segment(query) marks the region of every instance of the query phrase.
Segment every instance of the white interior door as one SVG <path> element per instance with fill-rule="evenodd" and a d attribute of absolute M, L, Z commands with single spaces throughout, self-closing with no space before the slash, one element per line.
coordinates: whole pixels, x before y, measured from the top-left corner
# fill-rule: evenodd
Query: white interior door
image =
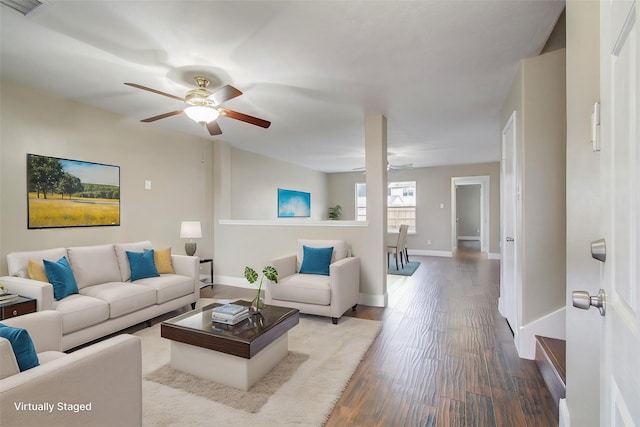
<path fill-rule="evenodd" d="M 516 152 L 516 112 L 514 111 L 504 128 L 502 132 L 501 186 L 501 271 L 500 290 L 499 311 L 507 320 L 514 334 L 518 334 L 519 326 L 518 322 L 517 277 L 516 224 L 517 207 Z"/>
<path fill-rule="evenodd" d="M 601 385 L 601 426 L 640 426 L 640 277 L 638 273 L 638 265 L 640 261 L 640 122 L 640 96 L 639 77 L 640 45 L 637 20 L 637 1 L 605 0 L 601 4 L 601 101 L 602 105 L 601 124 L 601 171 L 603 211 L 603 233 L 607 247 L 606 261 L 602 265 L 601 284 L 607 296 L 606 314 L 603 318 Z"/>

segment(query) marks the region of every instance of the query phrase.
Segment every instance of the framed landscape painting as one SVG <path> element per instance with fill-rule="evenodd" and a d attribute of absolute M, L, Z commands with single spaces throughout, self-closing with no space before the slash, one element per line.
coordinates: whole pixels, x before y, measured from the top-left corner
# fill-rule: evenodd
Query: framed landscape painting
<path fill-rule="evenodd" d="M 27 185 L 28 229 L 71 227 L 120 226 L 120 168 L 117 166 L 31 154 L 27 154 Z"/>
<path fill-rule="evenodd" d="M 278 189 L 278 217 L 310 217 L 310 193 L 298 191 L 282 189 Z"/>

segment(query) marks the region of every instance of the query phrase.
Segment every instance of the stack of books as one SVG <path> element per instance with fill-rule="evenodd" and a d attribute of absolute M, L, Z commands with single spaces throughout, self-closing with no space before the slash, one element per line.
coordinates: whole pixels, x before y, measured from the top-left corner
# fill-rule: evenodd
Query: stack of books
<path fill-rule="evenodd" d="M 19 296 L 20 295 L 15 294 L 11 294 L 7 293 L 8 294 L 4 294 L 0 295 L 0 304 L 2 304 L 15 301 L 18 300 Z"/>
<path fill-rule="evenodd" d="M 216 322 L 230 325 L 234 325 L 248 318 L 249 316 L 249 307 L 231 303 L 216 307 L 212 309 L 212 321 Z"/>

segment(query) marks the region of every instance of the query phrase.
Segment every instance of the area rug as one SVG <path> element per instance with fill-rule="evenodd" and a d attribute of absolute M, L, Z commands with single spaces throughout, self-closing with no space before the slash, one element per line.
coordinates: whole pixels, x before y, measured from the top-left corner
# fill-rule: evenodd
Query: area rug
<path fill-rule="evenodd" d="M 401 263 L 400 270 L 396 270 L 396 266 L 395 259 L 391 259 L 390 264 L 388 268 L 387 274 L 393 275 L 410 276 L 415 272 L 420 265 L 420 262 L 413 262 L 405 263 L 403 267 Z"/>
<path fill-rule="evenodd" d="M 322 426 L 327 419 L 353 373 L 382 327 L 382 322 L 346 317 L 341 318 L 338 325 L 333 325 L 329 318 L 301 315 L 300 324 L 289 331 L 289 355 L 259 382 L 246 392 L 181 373 L 167 366 L 170 358 L 170 341 L 160 337 L 160 324 L 135 333 L 142 339 L 143 376 L 143 426 L 203 426 L 208 425 L 235 426 L 259 425 L 268 426 Z"/>

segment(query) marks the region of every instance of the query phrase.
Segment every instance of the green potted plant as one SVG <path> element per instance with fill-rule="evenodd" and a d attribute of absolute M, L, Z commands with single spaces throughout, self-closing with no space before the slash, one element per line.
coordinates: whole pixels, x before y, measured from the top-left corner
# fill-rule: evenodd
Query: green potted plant
<path fill-rule="evenodd" d="M 277 283 L 278 281 L 278 273 L 276 269 L 272 266 L 265 266 L 262 271 L 262 275 L 260 279 L 259 285 L 256 297 L 252 301 L 251 305 L 254 311 L 254 312 L 258 313 L 262 307 L 263 304 L 261 300 L 261 289 L 263 281 L 265 278 L 270 281 Z M 253 268 L 246 266 L 244 270 L 244 276 L 250 284 L 254 284 L 258 279 L 259 275 Z"/>
<path fill-rule="evenodd" d="M 341 217 L 342 211 L 341 213 L 342 208 L 339 204 L 333 207 L 329 207 L 328 213 L 329 219 L 334 220 L 339 220 Z"/>

